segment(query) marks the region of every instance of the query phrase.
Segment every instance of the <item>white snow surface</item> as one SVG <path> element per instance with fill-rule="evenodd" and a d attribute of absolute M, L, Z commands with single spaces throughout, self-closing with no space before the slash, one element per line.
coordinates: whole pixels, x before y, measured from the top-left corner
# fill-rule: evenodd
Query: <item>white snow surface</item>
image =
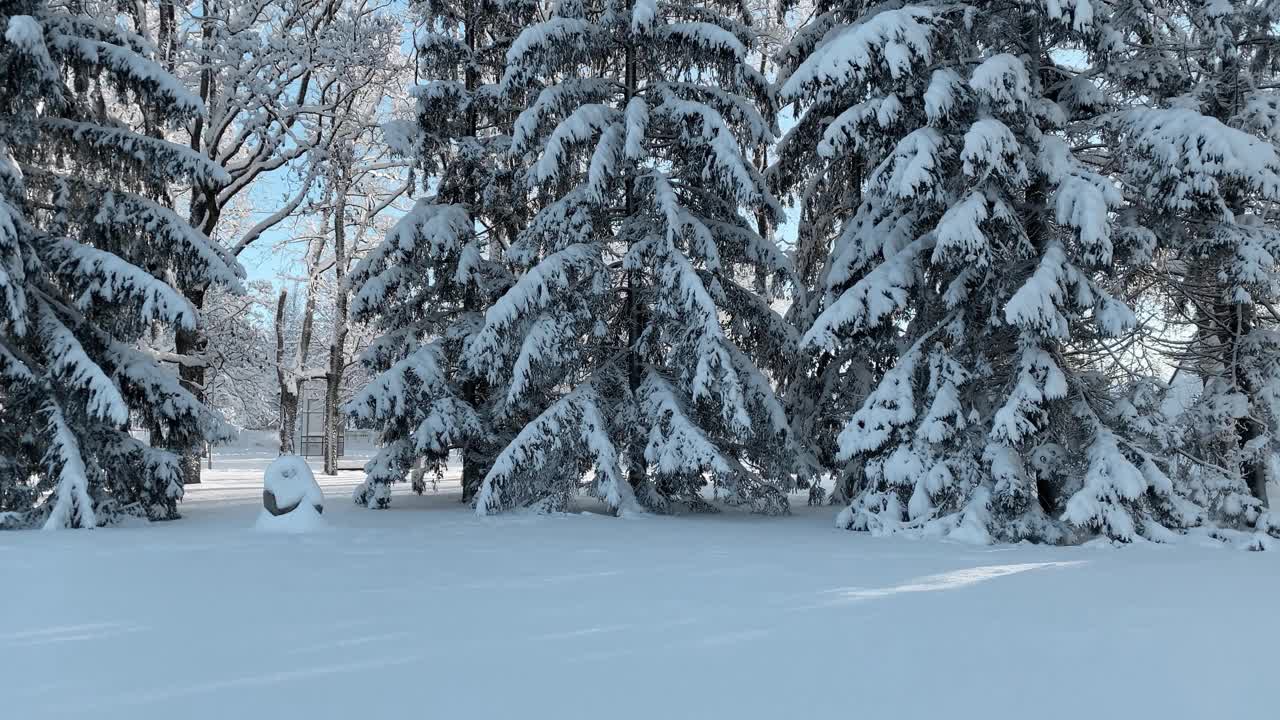
<path fill-rule="evenodd" d="M 344 502 L 329 503 L 324 534 L 280 535 L 253 532 L 264 468 L 275 452 L 260 448 L 216 454 L 202 484 L 187 488 L 181 521 L 63 533 L 0 533 L 0 574 L 5 580 L 0 626 L 0 682 L 6 718 L 193 719 L 258 718 L 698 718 L 952 718 L 1065 720 L 1086 717 L 1181 718 L 1276 717 L 1279 705 L 1273 652 L 1280 642 L 1280 554 L 1243 552 L 1195 545 L 1063 548 L 1024 545 L 988 547 L 870 536 L 832 528 L 833 508 L 806 508 L 797 494 L 792 516 L 714 515 L 616 518 L 598 514 L 477 516 L 458 501 L 456 475 L 421 498 L 398 487 L 390 510 L 372 511 Z M 361 472 L 319 478 L 330 498 L 348 498 Z"/>
<path fill-rule="evenodd" d="M 254 525 L 255 529 L 264 532 L 289 533 L 289 534 L 311 532 L 324 529 L 326 525 L 321 514 L 315 510 L 312 505 L 304 503 L 292 511 L 278 516 L 273 516 L 265 508 L 261 510 Z"/>

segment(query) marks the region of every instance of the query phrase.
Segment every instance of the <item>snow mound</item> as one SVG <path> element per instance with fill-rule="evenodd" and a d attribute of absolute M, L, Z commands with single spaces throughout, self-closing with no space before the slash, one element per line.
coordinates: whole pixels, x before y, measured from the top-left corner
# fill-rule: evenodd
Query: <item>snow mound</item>
<path fill-rule="evenodd" d="M 324 495 L 310 468 L 304 460 L 298 456 L 286 455 L 278 458 L 269 465 L 264 474 L 264 488 L 263 495 L 264 505 L 269 514 L 282 517 L 306 508 L 318 515 L 323 512 Z"/>
<path fill-rule="evenodd" d="M 254 529 L 261 532 L 280 533 L 290 534 L 311 532 L 323 529 L 327 526 L 320 513 L 310 503 L 304 503 L 292 511 L 281 515 L 273 515 L 265 508 L 261 510 L 255 524 Z"/>

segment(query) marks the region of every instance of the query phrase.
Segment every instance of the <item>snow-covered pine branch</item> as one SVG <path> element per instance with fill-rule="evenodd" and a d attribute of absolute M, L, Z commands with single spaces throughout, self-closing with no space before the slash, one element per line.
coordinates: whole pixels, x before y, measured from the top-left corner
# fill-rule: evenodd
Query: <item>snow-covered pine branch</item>
<path fill-rule="evenodd" d="M 600 395 L 588 380 L 558 399 L 522 428 L 495 459 L 476 498 L 477 513 L 485 515 L 516 507 L 532 506 L 544 511 L 564 511 L 580 491 L 585 478 L 591 476 L 586 489 L 619 514 L 636 512 L 640 509 L 619 464 L 619 455 L 612 438 L 617 431 L 608 424 L 600 407 Z"/>

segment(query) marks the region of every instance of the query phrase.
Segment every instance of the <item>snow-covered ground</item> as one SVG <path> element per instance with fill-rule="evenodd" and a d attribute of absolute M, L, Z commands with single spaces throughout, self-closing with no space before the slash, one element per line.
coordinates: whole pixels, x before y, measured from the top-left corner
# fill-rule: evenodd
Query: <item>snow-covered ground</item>
<path fill-rule="evenodd" d="M 594 514 L 478 518 L 459 504 L 455 482 L 423 497 L 397 493 L 391 510 L 373 513 L 350 504 L 359 472 L 320 478 L 326 494 L 326 530 L 300 536 L 254 532 L 261 501 L 261 472 L 271 454 L 253 448 L 216 454 L 205 484 L 189 489 L 179 522 L 93 531 L 0 534 L 0 718 L 65 717 L 147 719 L 429 718 L 786 719 L 832 718 L 1137 719 L 1280 717 L 1275 653 L 1280 646 L 1280 555 L 1188 546 L 1126 548 L 975 547 L 864 536 L 832 528 L 833 510 L 798 507 L 791 517 L 767 518 L 738 514 L 620 519 Z"/>

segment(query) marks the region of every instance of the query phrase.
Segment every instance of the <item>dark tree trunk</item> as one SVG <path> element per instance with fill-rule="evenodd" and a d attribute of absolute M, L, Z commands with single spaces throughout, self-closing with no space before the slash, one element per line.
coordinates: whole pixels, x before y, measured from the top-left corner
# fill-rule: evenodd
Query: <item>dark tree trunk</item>
<path fill-rule="evenodd" d="M 756 170 L 763 176 L 768 166 L 768 147 L 763 144 L 756 144 L 753 159 Z M 768 219 L 763 203 L 756 210 L 757 233 L 763 238 L 768 235 Z M 762 77 L 766 75 L 768 64 L 768 54 L 766 53 L 761 56 L 759 63 L 759 71 Z"/>
<path fill-rule="evenodd" d="M 347 192 L 344 186 L 336 193 L 337 199 L 334 211 L 335 291 L 335 308 L 332 337 L 329 349 L 328 368 L 326 379 L 325 413 L 324 422 L 324 472 L 329 475 L 336 475 L 338 471 L 339 445 L 339 436 L 341 429 L 339 408 L 340 392 L 345 364 L 345 344 L 347 333 L 347 294 L 344 284 L 346 267 L 345 230 L 345 211 Z"/>
<path fill-rule="evenodd" d="M 1223 302 L 1216 302 L 1212 311 L 1216 319 L 1215 324 L 1219 367 L 1227 369 L 1227 378 L 1239 392 L 1246 396 L 1251 410 L 1260 406 L 1260 390 L 1254 383 L 1240 357 L 1244 341 L 1254 330 L 1257 322 L 1253 304 Z M 1269 507 L 1267 488 L 1267 461 L 1265 456 L 1246 457 L 1241 458 L 1239 472 L 1250 493 L 1260 502 L 1263 508 Z M 1254 440 L 1265 434 L 1266 428 L 1251 413 L 1235 422 L 1236 444 L 1242 451 Z M 1245 204 L 1234 190 L 1228 190 L 1225 198 L 1232 211 L 1239 217 L 1246 213 Z M 1229 105 L 1219 105 L 1216 115 L 1225 120 L 1233 107 Z M 1230 287 L 1219 287 L 1215 293 L 1219 298 L 1231 295 Z M 1238 72 L 1233 60 L 1223 59 L 1226 69 Z"/>
<path fill-rule="evenodd" d="M 487 469 L 484 464 L 484 459 L 477 450 L 469 446 L 462 450 L 462 502 L 469 503 L 473 501 L 483 482 Z"/>
<path fill-rule="evenodd" d="M 1218 345 L 1221 349 L 1221 367 L 1230 368 L 1231 378 L 1237 386 L 1250 400 L 1250 405 L 1256 405 L 1257 391 L 1238 359 L 1241 343 L 1252 331 L 1255 324 L 1251 305 L 1222 303 L 1214 309 L 1219 319 Z M 1251 494 L 1260 501 L 1265 509 L 1268 505 L 1266 460 L 1259 457 L 1244 457 L 1240 465 L 1240 473 Z M 1243 417 L 1236 422 L 1237 445 L 1243 450 L 1251 442 L 1264 434 L 1265 427 L 1253 417 Z"/>
<path fill-rule="evenodd" d="M 639 271 L 629 270 L 626 278 L 625 313 L 627 329 L 627 362 L 628 384 L 632 398 L 636 396 L 642 380 L 642 365 L 638 347 L 643 329 L 639 294 L 641 282 Z M 645 482 L 647 474 L 647 463 L 644 457 L 644 445 L 642 437 L 633 432 L 628 448 L 627 471 L 629 484 L 638 491 Z M 638 84 L 636 52 L 632 44 L 627 45 L 625 59 L 625 85 L 624 108 L 636 94 Z M 625 214 L 628 218 L 635 212 L 634 179 L 629 171 L 625 181 Z"/>
<path fill-rule="evenodd" d="M 191 225 L 211 237 L 220 215 L 216 190 L 212 188 L 192 187 Z M 178 328 L 175 335 L 175 353 L 181 357 L 203 356 L 209 342 L 198 322 L 193 329 Z M 200 483 L 202 444 L 193 443 L 180 449 L 183 485 Z M 179 365 L 179 381 L 200 403 L 204 403 L 205 367 L 198 363 Z M 192 288 L 183 288 L 186 297 L 198 313 L 202 313 L 207 289 L 204 285 Z M 211 72 L 207 70 L 201 72 L 199 92 L 201 99 L 207 103 L 214 91 Z M 198 152 L 202 149 L 204 123 L 198 115 L 191 129 L 191 147 Z M 213 41 L 214 27 L 211 19 L 202 23 L 202 45 L 208 47 Z M 165 32 L 176 33 L 176 26 L 164 28 L 166 13 L 172 13 L 173 8 L 161 8 L 161 24 Z M 177 42 L 173 38 L 171 45 Z"/>
<path fill-rule="evenodd" d="M 462 471 L 462 502 L 471 503 L 479 490 L 488 469 L 489 456 L 480 445 L 481 439 L 469 439 L 461 449 Z M 463 399 L 478 412 L 487 399 L 487 388 L 481 379 L 472 377 L 463 382 Z M 478 2 L 467 2 L 464 33 L 464 42 L 471 52 L 475 52 L 479 40 L 476 30 L 475 15 L 478 11 Z M 464 300 L 464 312 L 480 312 L 483 298 L 474 288 L 468 288 Z M 470 94 L 478 87 L 480 78 L 475 68 L 468 64 L 464 78 L 465 87 Z M 464 200 L 470 213 L 476 212 L 479 195 L 479 188 L 472 186 L 466 188 Z M 467 134 L 474 137 L 478 130 L 478 115 L 474 107 L 469 106 L 466 114 Z"/>
<path fill-rule="evenodd" d="M 160 59 L 167 71 L 172 74 L 175 70 L 176 60 L 176 14 L 173 0 L 161 0 L 159 9 L 158 40 Z"/>
<path fill-rule="evenodd" d="M 312 275 L 308 280 L 306 299 L 303 306 L 299 342 L 294 360 L 286 365 L 281 354 L 277 357 L 278 376 L 280 380 L 282 432 L 288 432 L 291 438 L 290 443 L 292 448 L 292 438 L 297 428 L 297 419 L 301 400 L 304 396 L 306 370 L 313 329 L 317 290 L 316 278 Z M 312 273 L 317 266 L 324 246 L 323 238 L 313 242 L 307 257 L 307 266 Z M 283 291 L 281 305 L 283 307 Z"/>
<path fill-rule="evenodd" d="M 280 427 L 279 431 L 280 439 L 280 455 L 287 455 L 297 454 L 298 450 L 295 445 L 294 439 L 296 435 L 299 400 L 297 393 L 286 391 L 282 386 L 280 402 Z"/>
<path fill-rule="evenodd" d="M 284 361 L 285 343 L 285 325 L 287 305 L 287 290 L 282 290 L 278 300 L 275 321 L 276 347 L 276 364 L 278 384 L 280 396 L 279 403 L 279 425 L 280 455 L 295 454 L 294 437 L 297 421 L 298 399 L 296 382 L 291 382 L 289 370 Z"/>
<path fill-rule="evenodd" d="M 1242 473 L 1251 493 L 1261 502 L 1262 507 L 1269 508 L 1269 500 L 1267 490 L 1267 471 L 1265 462 L 1257 458 L 1251 458 L 1244 461 L 1242 468 Z M 1246 445 L 1262 435 L 1263 429 L 1260 423 L 1252 419 L 1241 420 L 1240 443 L 1242 447 Z"/>
<path fill-rule="evenodd" d="M 201 451 L 204 441 L 193 438 L 181 438 L 182 446 L 170 448 L 181 453 L 183 485 L 199 484 L 201 480 Z M 195 329 L 179 328 L 175 334 L 175 354 L 190 358 L 202 358 L 207 348 L 207 339 L 197 325 Z M 180 383 L 198 402 L 205 403 L 205 366 L 199 362 L 179 364 L 178 370 Z M 201 287 L 187 291 L 186 296 L 197 310 L 203 307 L 206 289 Z"/>

